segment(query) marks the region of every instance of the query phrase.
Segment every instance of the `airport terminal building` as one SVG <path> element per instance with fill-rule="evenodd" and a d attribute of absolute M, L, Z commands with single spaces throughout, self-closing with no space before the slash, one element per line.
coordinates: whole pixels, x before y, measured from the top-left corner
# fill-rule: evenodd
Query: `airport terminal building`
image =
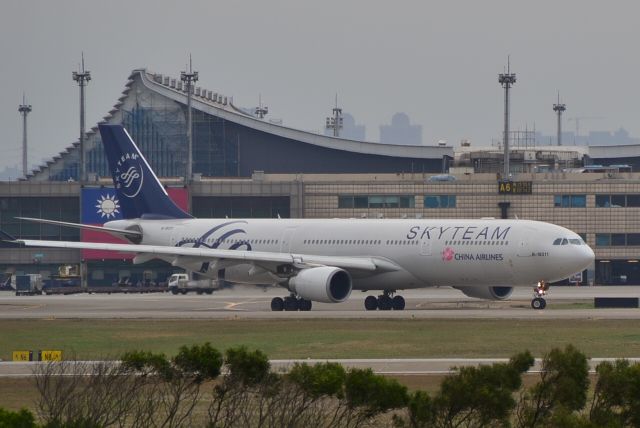
<path fill-rule="evenodd" d="M 499 164 L 489 149 L 460 150 L 445 146 L 407 146 L 347 140 L 294 129 L 266 121 L 233 104 L 233 98 L 202 88 L 195 88 L 193 100 L 193 179 L 189 182 L 184 179 L 188 157 L 186 137 L 186 91 L 179 79 L 134 69 L 128 80 L 123 94 L 103 121 L 123 124 L 169 190 L 171 197 L 196 217 L 397 218 L 519 218 L 546 221 L 565 226 L 582 235 L 596 253 L 595 265 L 582 275 L 582 284 L 640 284 L 640 174 L 631 171 L 640 169 L 640 146 L 574 147 L 530 147 L 512 152 L 513 177 L 501 181 L 492 167 Z M 100 225 L 117 215 L 102 208 L 113 203 L 113 190 L 97 127 L 88 132 L 86 142 L 88 182 L 78 183 L 79 153 L 77 141 L 20 182 L 0 182 L 0 229 L 20 238 L 59 240 L 93 240 L 97 237 L 72 229 L 19 221 L 15 217 L 35 217 Z M 86 262 L 88 285 L 106 285 L 128 278 L 162 281 L 172 272 L 171 266 L 157 261 L 133 266 L 130 256 L 60 249 L 0 248 L 0 269 L 28 273 L 54 273 L 59 265 Z"/>

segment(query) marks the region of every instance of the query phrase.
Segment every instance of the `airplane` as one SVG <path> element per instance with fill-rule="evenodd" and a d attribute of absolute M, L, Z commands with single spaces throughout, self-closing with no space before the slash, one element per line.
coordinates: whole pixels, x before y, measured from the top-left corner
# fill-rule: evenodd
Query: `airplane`
<path fill-rule="evenodd" d="M 125 128 L 120 125 L 100 124 L 99 128 L 124 219 L 110 221 L 100 227 L 44 219 L 22 218 L 27 221 L 104 231 L 130 242 L 125 244 L 32 240 L 14 238 L 3 233 L 3 238 L 28 247 L 44 247 L 104 250 L 135 253 L 133 263 L 139 264 L 156 258 L 201 276 L 238 284 L 279 285 L 290 294 L 284 298 L 276 297 L 271 301 L 271 311 L 310 311 L 313 302 L 338 303 L 346 301 L 354 290 L 381 293 L 367 296 L 364 301 L 365 310 L 404 310 L 406 301 L 397 291 L 409 289 L 440 286 L 453 287 L 474 298 L 501 300 L 510 297 L 514 287 L 533 286 L 534 292 L 531 307 L 544 310 L 549 283 L 565 279 L 587 268 L 594 260 L 594 253 L 579 235 L 563 227 L 545 222 L 517 219 L 230 219 L 196 219 L 176 206 Z"/>

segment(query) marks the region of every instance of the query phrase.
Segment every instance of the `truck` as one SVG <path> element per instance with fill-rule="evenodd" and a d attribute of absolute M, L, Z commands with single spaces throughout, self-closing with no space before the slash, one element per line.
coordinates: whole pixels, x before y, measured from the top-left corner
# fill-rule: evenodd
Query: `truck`
<path fill-rule="evenodd" d="M 42 277 L 40 274 L 27 274 L 23 275 L 14 275 L 12 278 L 12 286 L 15 290 L 15 296 L 32 295 L 41 295 L 43 286 Z"/>
<path fill-rule="evenodd" d="M 194 280 L 190 278 L 188 273 L 177 273 L 170 276 L 168 283 L 168 289 L 173 295 L 182 294 L 186 294 L 189 292 L 195 292 L 198 294 L 212 294 L 214 290 L 219 288 L 217 281 L 210 279 Z"/>
<path fill-rule="evenodd" d="M 75 294 L 83 291 L 78 265 L 62 265 L 58 267 L 58 272 L 49 276 L 48 278 L 44 280 L 43 292 L 48 295 L 53 294 Z"/>

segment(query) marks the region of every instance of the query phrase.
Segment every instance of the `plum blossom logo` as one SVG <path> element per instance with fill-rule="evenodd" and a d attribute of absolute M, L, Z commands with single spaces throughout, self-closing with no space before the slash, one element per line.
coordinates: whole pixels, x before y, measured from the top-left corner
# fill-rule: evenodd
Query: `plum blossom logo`
<path fill-rule="evenodd" d="M 443 250 L 442 255 L 442 260 L 447 262 L 453 260 L 454 255 L 455 253 L 452 248 L 448 247 L 447 247 Z"/>

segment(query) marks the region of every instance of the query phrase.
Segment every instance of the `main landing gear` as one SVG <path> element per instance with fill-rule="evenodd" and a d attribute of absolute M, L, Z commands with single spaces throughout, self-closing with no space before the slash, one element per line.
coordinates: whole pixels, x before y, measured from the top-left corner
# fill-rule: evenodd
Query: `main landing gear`
<path fill-rule="evenodd" d="M 292 295 L 284 298 L 277 297 L 273 298 L 271 302 L 271 311 L 310 311 L 312 307 L 312 301 L 301 298 L 296 297 L 295 295 Z"/>
<path fill-rule="evenodd" d="M 533 289 L 534 297 L 531 302 L 531 306 L 533 309 L 540 310 L 546 308 L 546 301 L 544 297 L 549 289 L 549 285 L 544 281 L 540 281 Z"/>
<path fill-rule="evenodd" d="M 382 295 L 377 297 L 373 296 L 367 296 L 364 303 L 366 311 L 379 309 L 382 310 L 404 310 L 405 306 L 405 301 L 403 297 L 399 295 L 392 296 L 396 291 L 389 291 L 385 290 Z"/>

